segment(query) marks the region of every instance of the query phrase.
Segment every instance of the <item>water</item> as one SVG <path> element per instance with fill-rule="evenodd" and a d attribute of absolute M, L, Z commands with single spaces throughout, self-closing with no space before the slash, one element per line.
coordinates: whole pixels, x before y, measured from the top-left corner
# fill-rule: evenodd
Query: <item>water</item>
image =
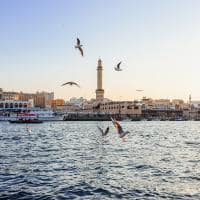
<path fill-rule="evenodd" d="M 26 125 L 12 124 L 5 122 L 0 122 L 0 199 L 66 199 L 132 199 L 200 199 L 200 122 L 149 122 L 122 122 L 124 128 L 131 132 L 124 141 L 119 138 L 110 122 L 54 122 L 32 125 L 28 125 L 29 132 Z M 105 128 L 110 124 L 110 131 L 107 137 L 102 138 L 95 125 L 98 125 Z"/>

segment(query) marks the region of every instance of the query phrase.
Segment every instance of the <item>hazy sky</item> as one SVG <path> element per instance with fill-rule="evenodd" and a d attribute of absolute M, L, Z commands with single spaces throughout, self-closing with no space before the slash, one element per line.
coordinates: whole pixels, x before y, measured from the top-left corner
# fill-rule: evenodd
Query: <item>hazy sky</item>
<path fill-rule="evenodd" d="M 56 97 L 67 99 L 73 96 L 83 96 L 87 98 L 95 97 L 96 81 L 96 69 L 98 57 L 102 59 L 104 70 L 103 84 L 106 98 L 131 100 L 143 96 L 155 98 L 180 98 L 187 99 L 191 92 L 193 99 L 200 99 L 200 0 L 194 0 L 80 0 L 0 0 L 0 86 L 5 90 L 32 92 L 39 90 L 54 91 Z M 81 39 L 86 53 L 83 59 L 74 47 L 77 35 Z M 59 87 L 64 81 L 76 81 L 81 84 L 81 88 Z M 123 72 L 116 72 L 112 69 L 122 59 Z M 143 93 L 138 93 L 135 89 L 144 89 Z"/>

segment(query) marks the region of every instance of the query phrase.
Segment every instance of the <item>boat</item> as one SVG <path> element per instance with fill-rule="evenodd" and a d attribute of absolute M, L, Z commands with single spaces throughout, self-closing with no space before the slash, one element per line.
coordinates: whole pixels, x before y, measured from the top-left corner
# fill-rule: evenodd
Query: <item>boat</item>
<path fill-rule="evenodd" d="M 13 123 L 43 123 L 43 121 L 38 119 L 18 119 L 16 120 L 11 120 L 8 122 Z"/>
<path fill-rule="evenodd" d="M 58 115 L 51 110 L 49 109 L 33 109 L 28 113 L 37 115 L 39 120 L 46 121 L 62 121 L 63 119 L 63 115 Z"/>
<path fill-rule="evenodd" d="M 8 121 L 11 123 L 43 123 L 43 121 L 39 119 L 38 120 L 38 115 L 34 114 L 26 113 L 20 113 L 15 119 L 11 120 Z"/>
<path fill-rule="evenodd" d="M 8 121 L 12 120 L 12 121 L 19 118 L 19 116 L 24 114 L 25 115 L 31 114 L 36 115 L 39 120 L 46 121 L 62 121 L 63 119 L 64 113 L 56 113 L 52 111 L 54 110 L 48 109 L 33 108 L 29 108 L 25 111 L 20 113 L 16 112 L 9 112 L 3 115 L 4 114 L 0 113 L 0 121 Z"/>

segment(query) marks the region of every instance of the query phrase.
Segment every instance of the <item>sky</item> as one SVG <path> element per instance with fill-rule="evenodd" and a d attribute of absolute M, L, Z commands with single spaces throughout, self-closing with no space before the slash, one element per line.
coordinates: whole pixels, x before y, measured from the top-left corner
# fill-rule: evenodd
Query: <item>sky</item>
<path fill-rule="evenodd" d="M 187 101 L 190 93 L 193 100 L 200 99 L 200 81 L 199 77 L 200 71 L 200 0 L 194 0 L 110 0 L 12 0 L 0 0 L 0 87 L 7 91 L 18 91 L 29 92 L 44 91 L 55 92 L 55 98 L 69 99 L 74 96 L 78 97 L 82 96 L 88 99 L 95 97 L 97 60 L 101 57 L 103 64 L 103 87 L 105 91 L 105 97 L 115 100 L 129 100 L 138 99 L 144 96 L 155 98 L 183 99 Z M 74 47 L 78 36 L 83 44 L 85 56 L 81 57 L 79 52 Z M 67 81 L 77 81 L 82 88 L 70 87 L 61 87 L 60 85 Z M 114 68 L 119 61 L 123 61 L 121 65 L 123 71 L 119 72 L 114 71 Z M 136 92 L 140 88 L 144 92 Z"/>

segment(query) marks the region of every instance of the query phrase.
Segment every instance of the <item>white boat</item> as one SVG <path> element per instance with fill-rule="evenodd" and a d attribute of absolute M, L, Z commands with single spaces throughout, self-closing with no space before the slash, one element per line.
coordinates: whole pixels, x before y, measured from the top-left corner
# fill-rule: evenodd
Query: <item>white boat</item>
<path fill-rule="evenodd" d="M 37 116 L 39 120 L 46 121 L 62 121 L 63 119 L 63 115 L 58 115 L 55 113 L 50 109 L 43 109 L 37 108 L 33 108 L 29 110 L 26 113 L 35 115 Z M 17 119 L 19 115 L 24 113 L 24 112 L 20 113 L 9 113 L 9 115 L 3 116 L 4 115 L 0 115 L 0 121 L 8 121 Z"/>
<path fill-rule="evenodd" d="M 55 114 L 52 110 L 40 109 L 34 109 L 36 110 L 32 110 L 31 109 L 30 114 L 35 114 L 37 115 L 39 120 L 48 121 L 54 121 L 58 120 L 59 121 L 63 120 L 63 116 L 57 116 L 56 113 Z"/>

